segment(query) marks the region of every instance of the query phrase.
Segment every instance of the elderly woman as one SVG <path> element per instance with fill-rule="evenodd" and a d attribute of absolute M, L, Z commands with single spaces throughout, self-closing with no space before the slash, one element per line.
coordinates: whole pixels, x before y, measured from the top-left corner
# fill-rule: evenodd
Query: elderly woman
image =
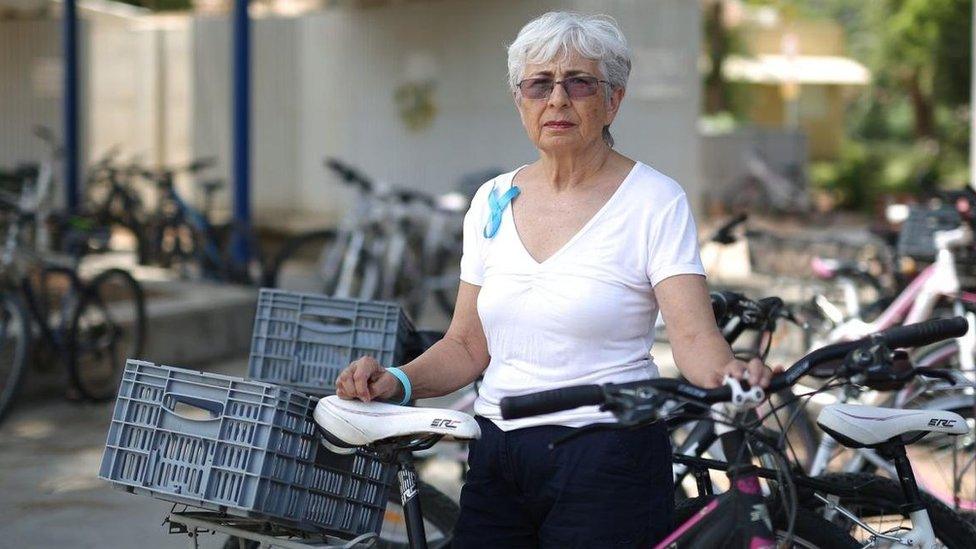
<path fill-rule="evenodd" d="M 512 97 L 528 136 L 539 152 L 538 160 L 483 184 L 465 217 L 461 281 L 454 317 L 444 338 L 398 371 L 385 370 L 371 358 L 358 359 L 339 376 L 336 393 L 343 398 L 400 400 L 408 383 L 415 398 L 435 397 L 456 391 L 484 375 L 475 407 L 483 437 L 471 445 L 467 478 L 461 496 L 461 512 L 455 533 L 457 547 L 579 547 L 647 545 L 669 533 L 673 491 L 668 433 L 662 424 L 631 430 L 597 430 L 549 450 L 548 443 L 577 428 L 614 419 L 592 407 L 518 420 L 503 420 L 498 407 L 502 397 L 573 385 L 640 380 L 660 375 L 649 353 L 659 308 L 666 319 L 676 365 L 688 380 L 702 386 L 718 386 L 726 375 L 767 383 L 772 374 L 760 361 L 738 362 L 715 326 L 698 250 L 696 230 L 686 195 L 674 180 L 615 151 L 609 129 L 623 101 L 631 64 L 626 39 L 610 17 L 550 12 L 528 23 L 507 50 Z"/>

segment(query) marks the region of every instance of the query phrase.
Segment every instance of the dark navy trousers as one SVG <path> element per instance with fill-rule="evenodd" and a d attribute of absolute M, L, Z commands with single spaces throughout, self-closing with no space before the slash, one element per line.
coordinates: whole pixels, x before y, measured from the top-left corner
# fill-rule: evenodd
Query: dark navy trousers
<path fill-rule="evenodd" d="M 667 536 L 672 527 L 673 491 L 670 443 L 666 427 L 661 423 L 630 430 L 599 430 L 585 433 L 549 451 L 549 442 L 574 430 L 564 426 L 539 426 L 503 432 L 488 419 L 477 417 L 482 433 L 481 439 L 471 442 L 469 453 L 469 470 L 460 498 L 461 512 L 455 530 L 455 548 L 493 548 L 648 547 Z"/>

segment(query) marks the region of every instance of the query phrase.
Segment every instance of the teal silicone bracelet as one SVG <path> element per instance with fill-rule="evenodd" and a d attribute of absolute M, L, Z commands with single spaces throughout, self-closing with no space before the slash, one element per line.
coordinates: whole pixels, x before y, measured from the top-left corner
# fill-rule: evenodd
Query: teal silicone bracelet
<path fill-rule="evenodd" d="M 398 379 L 403 387 L 404 391 L 404 395 L 403 399 L 398 405 L 405 405 L 410 401 L 411 397 L 412 389 L 410 381 L 407 375 L 398 367 L 390 367 L 385 370 Z"/>

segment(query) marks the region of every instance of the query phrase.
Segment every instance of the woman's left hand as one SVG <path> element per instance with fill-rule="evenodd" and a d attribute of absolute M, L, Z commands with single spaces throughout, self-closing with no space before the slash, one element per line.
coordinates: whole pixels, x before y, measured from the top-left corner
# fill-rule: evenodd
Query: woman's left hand
<path fill-rule="evenodd" d="M 719 378 L 717 384 L 721 384 L 725 375 L 741 380 L 745 379 L 752 385 L 758 385 L 765 389 L 769 384 L 773 375 L 782 372 L 782 366 L 777 366 L 772 369 L 764 364 L 759 358 L 754 358 L 747 362 L 736 359 L 729 361 L 718 373 Z"/>

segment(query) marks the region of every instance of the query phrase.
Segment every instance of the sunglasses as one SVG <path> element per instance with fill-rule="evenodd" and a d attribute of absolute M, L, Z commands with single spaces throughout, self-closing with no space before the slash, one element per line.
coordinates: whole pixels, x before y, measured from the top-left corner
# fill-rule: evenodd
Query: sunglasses
<path fill-rule="evenodd" d="M 561 85 L 570 99 L 579 99 L 596 95 L 600 83 L 609 84 L 608 81 L 589 76 L 572 76 L 559 81 L 548 78 L 531 78 L 520 81 L 517 86 L 522 96 L 528 99 L 548 99 L 556 84 Z"/>

